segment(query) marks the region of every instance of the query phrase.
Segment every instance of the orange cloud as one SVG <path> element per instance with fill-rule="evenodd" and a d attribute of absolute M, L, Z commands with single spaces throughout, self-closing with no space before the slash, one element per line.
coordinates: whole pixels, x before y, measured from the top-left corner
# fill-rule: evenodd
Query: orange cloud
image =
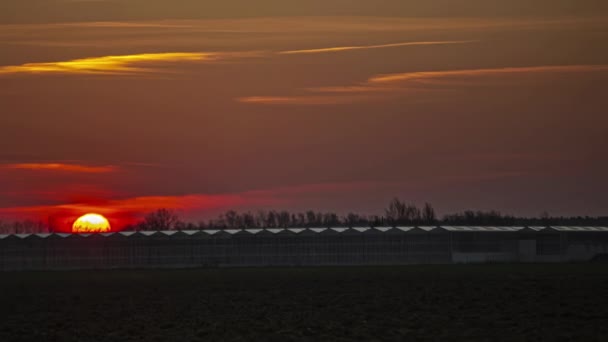
<path fill-rule="evenodd" d="M 585 29 L 602 32 L 606 28 L 607 18 L 603 16 L 588 18 L 485 18 L 413 18 L 354 16 L 291 16 L 281 17 L 210 19 L 128 21 L 74 22 L 34 24 L 16 24 L 0 25 L 0 43 L 9 44 L 8 48 L 15 45 L 25 45 L 59 47 L 78 47 L 111 48 L 115 51 L 119 48 L 157 49 L 160 45 L 169 51 L 180 51 L 198 46 L 217 46 L 219 41 L 225 50 L 233 51 L 251 48 L 276 51 L 285 49 L 284 43 L 298 41 L 314 47 L 318 44 L 332 46 L 331 38 L 338 39 L 345 36 L 387 40 L 387 32 L 393 37 L 412 37 L 420 35 L 427 37 L 430 33 L 437 37 L 459 34 L 468 38 L 475 31 L 487 32 L 529 30 L 558 30 Z M 230 39 L 218 39 L 217 34 L 230 34 Z"/>
<path fill-rule="evenodd" d="M 18 74 L 23 73 L 38 74 L 42 73 L 77 74 L 116 75 L 131 75 L 158 71 L 159 68 L 143 67 L 143 65 L 154 63 L 202 62 L 207 62 L 236 57 L 255 56 L 254 52 L 236 53 L 226 53 L 212 52 L 208 53 L 198 52 L 170 52 L 168 53 L 148 53 L 140 54 L 94 57 L 55 62 L 30 63 L 14 66 L 8 66 L 0 67 L 0 75 L 5 74 Z"/>
<path fill-rule="evenodd" d="M 254 96 L 252 97 L 246 97 L 238 98 L 237 101 L 243 103 L 254 104 L 277 105 L 327 105 L 351 103 L 364 98 L 359 97 L 345 96 L 339 97 L 317 96 Z"/>
<path fill-rule="evenodd" d="M 142 214 L 160 208 L 188 211 L 193 210 L 207 210 L 217 208 L 223 208 L 236 207 L 244 205 L 274 204 L 278 201 L 269 193 L 252 192 L 248 192 L 236 194 L 196 194 L 177 196 L 146 196 L 109 200 L 90 201 L 86 203 L 76 203 L 7 208 L 0 208 L 0 214 L 5 214 L 42 215 L 55 212 L 68 212 L 81 213 L 94 212 L 106 215 L 110 215 L 123 212 Z"/>
<path fill-rule="evenodd" d="M 117 31 L 117 33 L 131 36 L 135 33 L 140 35 L 149 33 L 146 29 L 150 29 L 155 33 L 155 29 L 163 29 L 165 33 L 207 33 L 222 32 L 252 34 L 267 33 L 325 33 L 329 32 L 344 33 L 357 33 L 431 31 L 462 31 L 498 29 L 503 30 L 538 29 L 545 30 L 554 28 L 585 27 L 605 26 L 606 16 L 583 18 L 570 17 L 566 18 L 527 18 L 523 19 L 511 18 L 424 18 L 402 17 L 340 16 L 288 16 L 286 17 L 262 17 L 215 19 L 173 19 L 134 21 L 106 21 L 50 23 L 38 24 L 10 24 L 2 25 L 1 37 L 6 35 L 23 39 L 31 38 L 32 34 L 43 33 L 53 30 L 71 29 L 70 34 L 77 35 L 81 34 L 83 29 L 91 28 L 116 29 L 134 29 L 138 31 Z M 194 37 L 193 42 L 201 38 Z"/>
<path fill-rule="evenodd" d="M 413 81 L 431 79 L 436 79 L 462 76 L 466 77 L 485 76 L 508 74 L 546 73 L 584 72 L 603 71 L 608 70 L 608 65 L 567 65 L 563 66 L 548 66 L 516 67 L 495 68 L 477 69 L 453 70 L 442 71 L 416 72 L 401 73 L 380 75 L 368 79 L 367 84 L 371 85 L 385 83 Z"/>
<path fill-rule="evenodd" d="M 597 72 L 608 72 L 608 65 L 559 65 L 551 66 L 512 67 L 433 71 L 411 72 L 376 75 L 369 78 L 364 82 L 357 84 L 343 86 L 323 87 L 301 89 L 305 94 L 285 97 L 277 96 L 261 96 L 237 98 L 236 101 L 245 103 L 258 104 L 282 104 L 303 105 L 342 104 L 386 98 L 441 89 L 445 91 L 446 87 L 463 86 L 462 82 L 454 83 L 454 79 L 460 81 L 473 78 L 508 75 L 574 73 Z M 444 86 L 439 89 L 436 85 Z"/>
<path fill-rule="evenodd" d="M 115 166 L 107 165 L 109 166 L 95 166 L 74 164 L 54 163 L 18 163 L 16 164 L 9 164 L 0 166 L 1 169 L 24 170 L 47 171 L 73 172 L 76 173 L 107 173 L 116 172 L 119 168 Z"/>
<path fill-rule="evenodd" d="M 195 212 L 205 212 L 211 210 L 225 210 L 238 208 L 244 206 L 250 207 L 280 205 L 280 200 L 273 198 L 272 194 L 254 193 L 244 193 L 240 194 L 225 194 L 211 195 L 199 194 L 179 196 L 148 196 L 111 200 L 90 201 L 85 203 L 77 203 L 6 208 L 0 208 L 0 215 L 5 217 L 49 220 L 57 231 L 70 232 L 73 222 L 82 215 L 89 213 L 101 214 L 109 219 L 112 225 L 113 229 L 120 230 L 128 225 L 136 223 L 146 214 L 160 208 L 164 208 L 174 210 L 186 215 Z"/>
<path fill-rule="evenodd" d="M 181 52 L 149 53 L 92 57 L 63 61 L 27 63 L 19 65 L 0 66 L 0 75 L 25 74 L 83 74 L 106 75 L 131 75 L 155 72 L 159 71 L 159 67 L 150 67 L 150 63 L 210 62 L 234 58 L 245 58 L 267 56 L 272 54 L 258 51 L 243 51 L 239 52 Z M 371 49 L 404 46 L 450 44 L 463 44 L 471 41 L 438 41 L 434 42 L 412 42 L 377 45 L 327 48 L 306 50 L 279 51 L 277 54 L 304 54 L 366 49 Z"/>
<path fill-rule="evenodd" d="M 344 46 L 324 48 L 301 50 L 292 50 L 279 52 L 279 54 L 303 54 L 326 53 L 339 52 L 355 50 L 361 50 L 374 49 L 396 47 L 412 46 L 435 45 L 458 44 L 462 44 L 476 42 L 474 41 L 466 41 L 432 41 L 410 42 L 393 43 L 389 44 L 374 45 L 352 46 Z"/>
<path fill-rule="evenodd" d="M 351 190 L 358 190 L 375 188 L 384 183 L 363 181 L 357 182 L 305 184 L 267 189 L 246 191 L 238 193 L 216 194 L 195 194 L 172 196 L 143 196 L 109 200 L 91 200 L 86 202 L 7 208 L 0 208 L 0 215 L 32 217 L 31 216 L 43 217 L 49 213 L 64 212 L 83 213 L 94 212 L 110 216 L 117 213 L 128 213 L 143 214 L 161 208 L 176 210 L 185 212 L 196 211 L 203 211 L 217 209 L 235 209 L 239 207 L 247 207 L 283 205 L 289 197 L 305 194 L 318 193 L 326 194 Z"/>

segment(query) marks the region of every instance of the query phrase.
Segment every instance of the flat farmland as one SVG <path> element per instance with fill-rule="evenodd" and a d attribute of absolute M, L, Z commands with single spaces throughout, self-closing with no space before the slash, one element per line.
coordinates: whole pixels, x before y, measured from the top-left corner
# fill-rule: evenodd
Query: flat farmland
<path fill-rule="evenodd" d="M 343 341 L 354 340 L 377 341 L 569 341 L 608 341 L 608 264 L 498 264 L 494 265 L 432 265 L 380 267 L 226 269 L 44 272 L 0 272 L 0 341 Z"/>

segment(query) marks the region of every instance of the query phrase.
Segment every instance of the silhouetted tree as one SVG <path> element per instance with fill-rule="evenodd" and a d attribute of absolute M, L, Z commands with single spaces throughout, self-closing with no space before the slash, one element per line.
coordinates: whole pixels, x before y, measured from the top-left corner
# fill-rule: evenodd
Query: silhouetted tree
<path fill-rule="evenodd" d="M 256 221 L 257 227 L 266 227 L 268 224 L 268 214 L 267 212 L 263 210 L 259 210 L 256 214 Z"/>
<path fill-rule="evenodd" d="M 237 215 L 236 211 L 232 210 L 230 210 L 225 213 L 223 217 L 226 225 L 231 228 L 233 228 L 237 226 Z"/>
<path fill-rule="evenodd" d="M 316 225 L 316 215 L 314 211 L 310 210 L 306 212 L 306 225 L 310 227 Z"/>
<path fill-rule="evenodd" d="M 50 228 L 48 224 L 42 221 L 25 220 L 23 221 L 15 221 L 11 223 L 5 222 L 0 221 L 0 234 L 22 234 L 43 233 L 47 233 L 51 232 Z"/>
<path fill-rule="evenodd" d="M 422 220 L 425 224 L 430 225 L 434 225 L 436 222 L 436 216 L 434 208 L 428 203 L 425 203 L 425 205 L 422 211 Z"/>
<path fill-rule="evenodd" d="M 397 224 L 405 216 L 406 210 L 406 204 L 402 202 L 397 198 L 394 198 L 389 204 L 385 211 L 385 215 L 388 222 L 392 224 Z"/>
<path fill-rule="evenodd" d="M 345 225 L 349 227 L 360 225 L 363 221 L 367 220 L 366 219 L 355 213 L 348 213 L 342 220 Z"/>
<path fill-rule="evenodd" d="M 178 216 L 172 211 L 167 209 L 159 209 L 149 214 L 147 214 L 142 224 L 142 228 L 146 230 L 171 230 L 175 229 L 178 224 L 179 220 Z"/>
<path fill-rule="evenodd" d="M 186 223 L 181 221 L 177 221 L 174 226 L 173 229 L 178 230 L 187 230 L 187 225 Z"/>
<path fill-rule="evenodd" d="M 253 228 L 257 227 L 255 217 L 251 212 L 246 212 L 248 213 L 244 213 L 242 217 L 242 227 L 247 228 Z"/>
<path fill-rule="evenodd" d="M 415 205 L 402 202 L 397 198 L 394 198 L 389 204 L 387 209 L 385 210 L 386 218 L 387 222 L 392 225 L 401 224 L 413 224 L 421 222 L 421 212 Z"/>
<path fill-rule="evenodd" d="M 278 219 L 278 227 L 285 228 L 289 227 L 291 223 L 290 220 L 291 216 L 289 212 L 287 211 L 282 211 L 277 215 Z"/>
<path fill-rule="evenodd" d="M 339 220 L 338 215 L 334 213 L 327 213 L 323 214 L 323 226 L 327 227 L 331 227 L 340 226 L 341 224 Z"/>
<path fill-rule="evenodd" d="M 274 211 L 270 211 L 269 213 L 268 211 L 267 227 L 272 228 L 276 228 L 277 226 L 277 216 L 275 212 Z"/>

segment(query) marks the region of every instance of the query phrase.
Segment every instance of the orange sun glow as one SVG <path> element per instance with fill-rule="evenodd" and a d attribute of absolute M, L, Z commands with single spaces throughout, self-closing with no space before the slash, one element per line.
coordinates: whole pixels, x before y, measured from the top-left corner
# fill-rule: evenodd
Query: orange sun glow
<path fill-rule="evenodd" d="M 97 214 L 91 213 L 82 216 L 75 221 L 72 227 L 72 233 L 99 233 L 108 232 L 112 229 L 109 222 L 104 216 Z"/>

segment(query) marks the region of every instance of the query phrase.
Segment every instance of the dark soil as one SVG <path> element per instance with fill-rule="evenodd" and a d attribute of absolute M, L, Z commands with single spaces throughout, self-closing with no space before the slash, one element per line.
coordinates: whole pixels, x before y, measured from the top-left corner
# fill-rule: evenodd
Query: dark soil
<path fill-rule="evenodd" d="M 608 264 L 553 264 L 548 265 L 476 265 L 328 268 L 105 271 L 22 273 L 0 273 L 0 341 L 315 341 L 344 341 L 353 340 L 376 341 L 608 341 Z"/>

